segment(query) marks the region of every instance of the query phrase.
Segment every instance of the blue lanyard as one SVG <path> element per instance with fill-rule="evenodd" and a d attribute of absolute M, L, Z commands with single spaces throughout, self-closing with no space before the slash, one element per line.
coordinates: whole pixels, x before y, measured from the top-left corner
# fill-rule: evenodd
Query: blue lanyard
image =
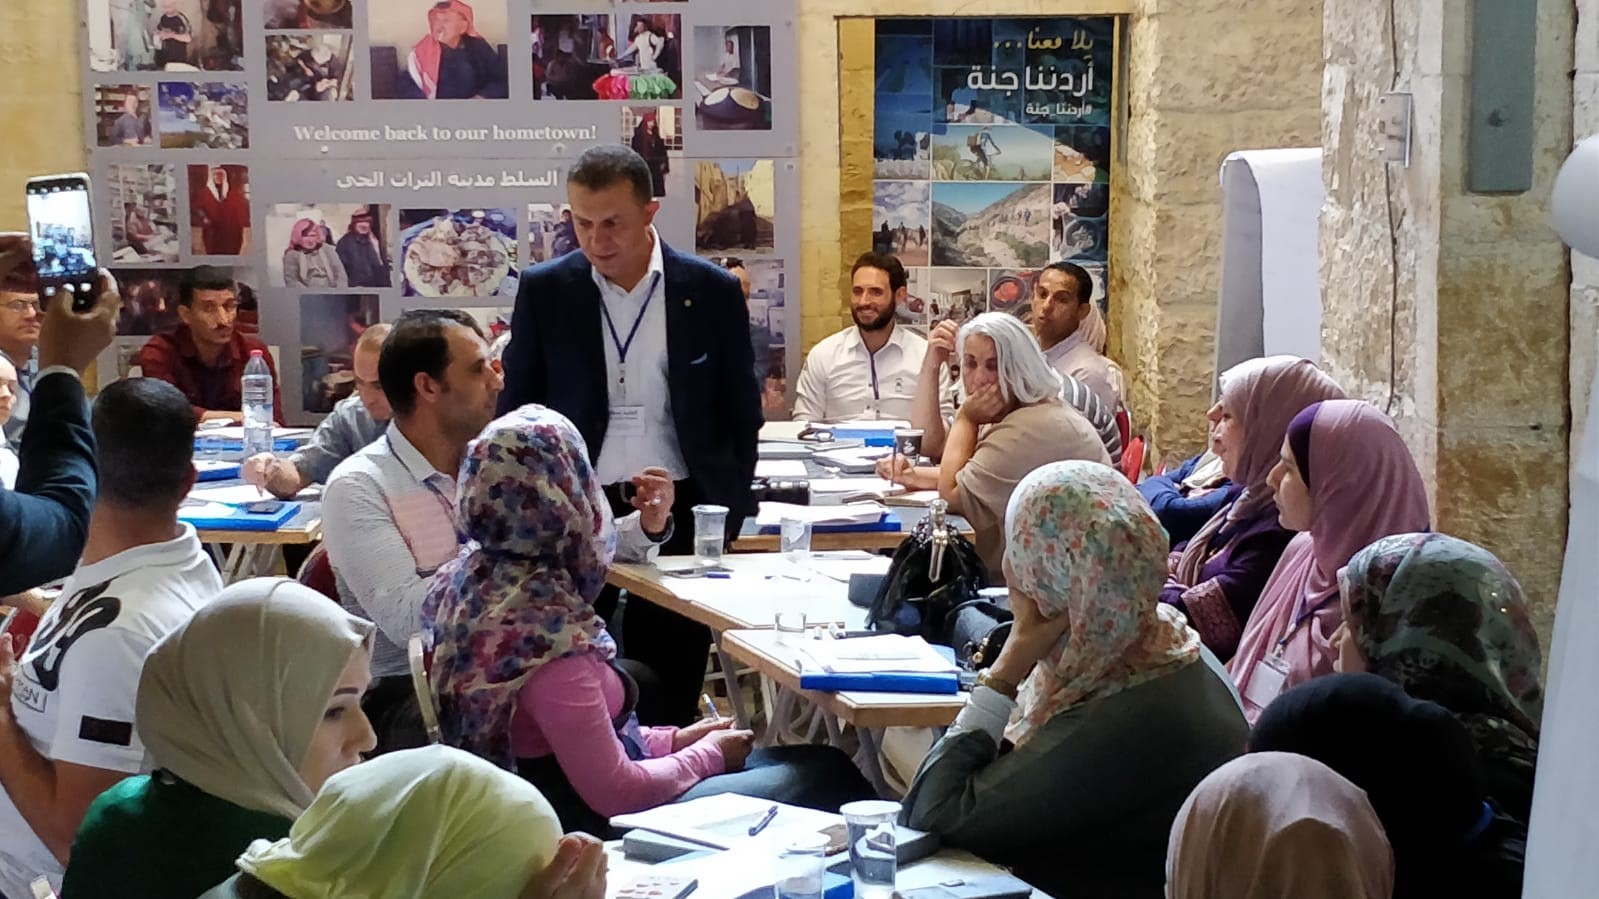
<path fill-rule="evenodd" d="M 1308 619 L 1335 600 L 1339 599 L 1339 592 L 1335 591 L 1311 607 L 1306 609 L 1295 618 L 1286 634 L 1277 642 L 1277 650 L 1280 654 L 1292 638 Z"/>
<path fill-rule="evenodd" d="M 658 271 L 652 275 L 644 301 L 625 341 L 620 338 L 606 303 L 602 297 L 601 306 L 602 314 L 617 352 L 619 365 L 619 384 L 625 392 L 627 354 L 640 328 L 658 285 L 661 275 Z"/>

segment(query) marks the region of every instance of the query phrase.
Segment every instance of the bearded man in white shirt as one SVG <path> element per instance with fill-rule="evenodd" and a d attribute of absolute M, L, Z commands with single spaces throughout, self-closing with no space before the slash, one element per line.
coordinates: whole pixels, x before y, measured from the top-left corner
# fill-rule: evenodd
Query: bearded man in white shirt
<path fill-rule="evenodd" d="M 821 341 L 810 351 L 798 380 L 793 418 L 798 421 L 831 422 L 884 419 L 909 421 L 928 341 L 896 323 L 898 304 L 906 300 L 908 277 L 901 263 L 893 256 L 870 252 L 858 257 L 852 268 L 851 312 L 854 325 Z"/>

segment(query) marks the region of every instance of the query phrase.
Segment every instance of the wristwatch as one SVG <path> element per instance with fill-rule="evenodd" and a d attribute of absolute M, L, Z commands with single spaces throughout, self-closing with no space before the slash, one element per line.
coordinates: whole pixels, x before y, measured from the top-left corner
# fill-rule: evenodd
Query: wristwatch
<path fill-rule="evenodd" d="M 1013 701 L 1017 698 L 1018 686 L 1008 681 L 993 676 L 989 671 L 985 670 L 978 675 L 977 685 L 989 688 Z"/>

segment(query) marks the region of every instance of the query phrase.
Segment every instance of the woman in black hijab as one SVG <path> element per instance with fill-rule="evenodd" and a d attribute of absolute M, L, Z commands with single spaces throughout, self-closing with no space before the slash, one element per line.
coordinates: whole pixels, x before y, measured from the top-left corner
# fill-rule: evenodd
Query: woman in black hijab
<path fill-rule="evenodd" d="M 1484 899 L 1520 899 L 1526 835 L 1525 825 L 1500 811 L 1485 798 L 1473 738 L 1456 717 L 1440 705 L 1415 699 L 1391 682 L 1374 674 L 1329 674 L 1284 693 L 1263 712 L 1250 737 L 1250 751 L 1293 752 L 1319 760 L 1365 791 L 1389 838 L 1396 864 L 1395 899 L 1467 895 Z"/>

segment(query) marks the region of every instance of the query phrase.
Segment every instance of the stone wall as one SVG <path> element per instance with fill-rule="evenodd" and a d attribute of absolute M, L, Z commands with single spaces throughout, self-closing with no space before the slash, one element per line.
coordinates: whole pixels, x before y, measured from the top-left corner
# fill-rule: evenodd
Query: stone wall
<path fill-rule="evenodd" d="M 1599 365 L 1599 260 L 1572 253 L 1571 360 L 1571 403 L 1573 423 L 1573 448 L 1581 438 L 1590 402 L 1589 397 Z M 1591 135 L 1599 135 L 1599 0 L 1577 0 L 1574 108 L 1574 137 L 1578 139 Z"/>
<path fill-rule="evenodd" d="M 1244 7 L 1218 0 L 1129 0 L 1074 6 L 1050 0 L 994 0 L 977 7 L 965 0 L 805 0 L 800 21 L 805 247 L 803 290 L 804 342 L 807 347 L 845 323 L 843 279 L 848 260 L 870 231 L 872 65 L 859 65 L 856 55 L 870 53 L 870 42 L 837 15 L 1065 15 L 1123 11 L 1131 15 L 1122 40 L 1127 55 L 1126 130 L 1117 136 L 1126 160 L 1114 166 L 1110 245 L 1112 305 L 1108 353 L 1125 365 L 1136 426 L 1153 437 L 1158 455 L 1175 458 L 1197 451 L 1205 441 L 1204 412 L 1210 401 L 1220 242 L 1219 164 L 1226 154 L 1236 149 L 1315 146 L 1320 115 L 1321 0 L 1274 0 Z"/>
<path fill-rule="evenodd" d="M 1526 195 L 1494 196 L 1466 194 L 1465 163 L 1469 96 L 1470 4 L 1467 0 L 1393 0 L 1394 19 L 1365 0 L 1326 0 L 1322 136 L 1327 197 L 1322 216 L 1321 253 L 1324 285 L 1323 350 L 1328 368 L 1351 392 L 1392 410 L 1430 485 L 1438 529 L 1481 544 L 1498 554 L 1523 581 L 1545 638 L 1552 622 L 1568 500 L 1570 295 L 1566 254 L 1548 224 L 1548 198 L 1554 175 L 1571 145 L 1571 69 L 1574 22 L 1571 4 L 1540 3 L 1536 73 L 1534 186 Z M 1414 144 L 1409 168 L 1384 165 L 1376 156 L 1377 97 L 1391 88 L 1414 93 Z"/>
<path fill-rule="evenodd" d="M 0 79 L 0 109 L 4 109 L 8 127 L 0 145 L 0 230 L 27 230 L 22 184 L 31 175 L 84 169 L 87 158 L 82 121 L 79 4 L 74 0 L 5 0 L 0 3 L 0 60 L 4 60 L 4 77 Z"/>

